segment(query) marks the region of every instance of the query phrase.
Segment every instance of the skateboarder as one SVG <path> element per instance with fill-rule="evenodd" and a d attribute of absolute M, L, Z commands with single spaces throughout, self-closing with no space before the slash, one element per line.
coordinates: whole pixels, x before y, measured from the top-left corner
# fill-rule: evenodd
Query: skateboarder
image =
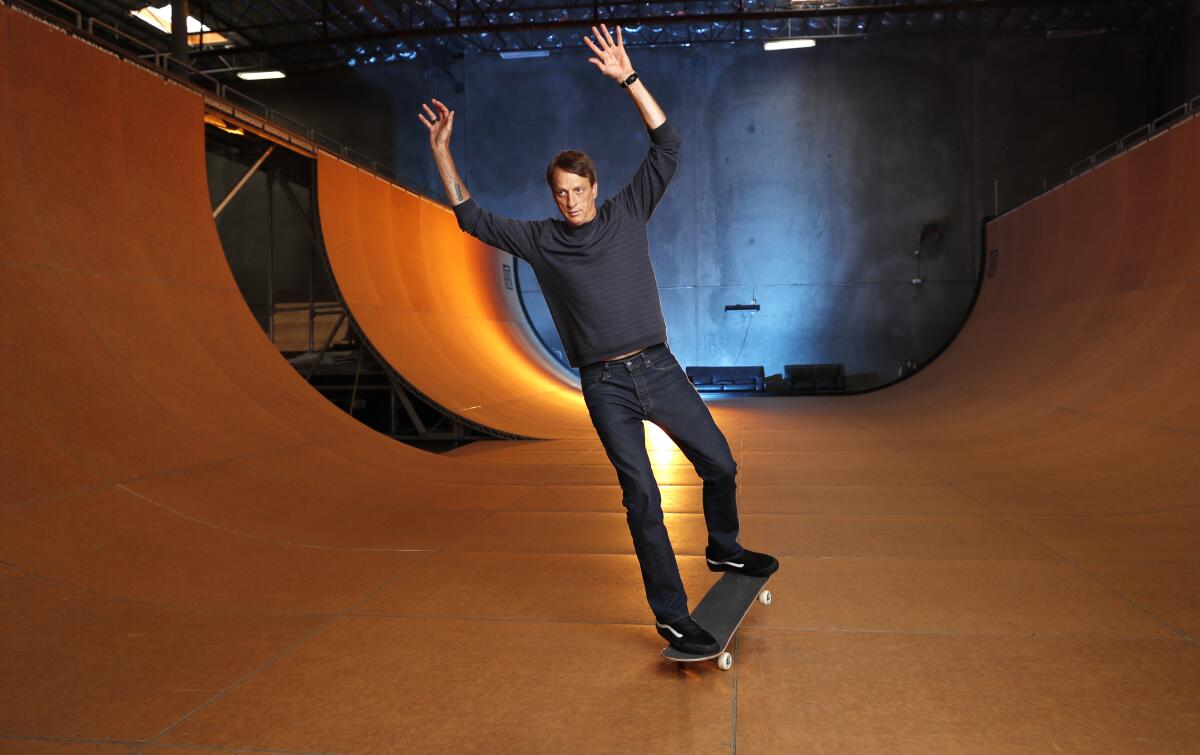
<path fill-rule="evenodd" d="M 461 229 L 485 242 L 527 261 L 534 269 L 572 366 L 579 367 L 581 386 L 590 417 L 620 482 L 627 521 L 658 631 L 674 648 L 693 653 L 715 652 L 720 647 L 711 634 L 693 620 L 663 517 L 660 493 L 646 452 L 643 420 L 654 422 L 678 445 L 703 480 L 703 508 L 708 534 L 706 557 L 709 570 L 764 576 L 779 568 L 774 557 L 745 549 L 739 544 L 735 489 L 736 465 L 726 439 L 669 348 L 656 280 L 649 256 L 646 225 L 675 173 L 681 139 L 632 67 L 618 26 L 615 42 L 604 24 L 585 42 L 595 55 L 587 60 L 626 90 L 641 114 L 650 136 L 650 151 L 628 185 L 598 206 L 597 166 L 585 153 L 569 150 L 559 153 L 547 167 L 546 178 L 562 220 L 518 221 L 489 213 L 474 202 L 457 172 L 449 147 L 455 113 L 436 99 L 417 116 L 430 131 L 430 143 L 440 175 Z"/>

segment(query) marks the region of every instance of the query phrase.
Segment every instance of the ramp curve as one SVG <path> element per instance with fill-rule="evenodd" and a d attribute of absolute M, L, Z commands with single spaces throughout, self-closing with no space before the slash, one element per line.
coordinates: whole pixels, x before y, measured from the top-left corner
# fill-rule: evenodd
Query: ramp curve
<path fill-rule="evenodd" d="M 745 540 L 785 561 L 772 586 L 783 599 L 741 630 L 737 688 L 727 676 L 661 673 L 611 469 L 591 440 L 475 444 L 447 457 L 422 453 L 370 432 L 324 401 L 273 351 L 234 286 L 212 225 L 203 170 L 202 104 L 196 94 L 0 6 L 0 354 L 0 665 L 0 749 L 25 752 L 49 743 L 123 751 L 149 745 L 311 751 L 437 748 L 453 741 L 496 751 L 535 738 L 547 748 L 645 749 L 691 751 L 727 745 L 735 714 L 738 745 L 764 752 L 795 741 L 828 748 L 1044 749 L 1063 741 L 1082 749 L 1185 750 L 1197 737 L 1200 540 L 1200 398 L 1190 384 L 1199 362 L 1200 121 L 1193 119 L 991 224 L 988 237 L 999 263 L 961 337 L 923 373 L 886 391 L 843 399 L 723 401 L 720 417 L 736 453 Z M 693 596 L 705 586 L 703 517 L 695 478 L 671 449 L 658 449 L 671 532 Z M 678 701 L 668 730 L 645 699 Z M 582 663 L 568 651 L 582 637 L 598 654 Z M 499 641 L 508 654 L 476 650 Z"/>
<path fill-rule="evenodd" d="M 339 291 L 359 327 L 379 356 L 424 395 L 456 414 L 484 426 L 519 435 L 545 438 L 590 437 L 594 435 L 577 383 L 566 371 L 535 355 L 540 351 L 505 300 L 498 253 L 461 231 L 450 209 L 402 189 L 320 150 L 317 163 L 319 217 L 325 249 Z"/>

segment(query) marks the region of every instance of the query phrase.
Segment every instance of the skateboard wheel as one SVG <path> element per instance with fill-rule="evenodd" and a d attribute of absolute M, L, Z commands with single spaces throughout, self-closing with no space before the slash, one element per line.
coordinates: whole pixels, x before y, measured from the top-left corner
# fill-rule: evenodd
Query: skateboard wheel
<path fill-rule="evenodd" d="M 717 665 L 722 670 L 727 670 L 731 668 L 733 661 L 732 655 L 727 652 L 722 652 L 717 658 Z"/>
<path fill-rule="evenodd" d="M 772 596 L 770 590 L 763 590 L 758 596 L 758 601 L 763 605 L 770 605 L 772 601 Z"/>

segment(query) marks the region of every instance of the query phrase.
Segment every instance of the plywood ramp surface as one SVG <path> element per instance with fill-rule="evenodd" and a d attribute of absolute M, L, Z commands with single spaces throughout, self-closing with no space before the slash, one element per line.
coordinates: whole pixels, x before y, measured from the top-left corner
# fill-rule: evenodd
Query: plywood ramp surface
<path fill-rule="evenodd" d="M 424 453 L 371 432 L 320 398 L 275 351 L 247 309 L 225 263 L 208 206 L 200 97 L 3 6 L 0 10 L 0 294 L 4 313 L 0 375 L 0 752 L 684 752 L 1189 752 L 1200 739 L 1200 538 L 1197 364 L 1200 127 L 1192 120 L 992 224 L 987 235 L 1000 260 L 960 338 L 929 369 L 890 389 L 858 397 L 713 401 L 736 458 L 743 544 L 781 557 L 773 606 L 753 609 L 737 640 L 734 671 L 664 665 L 646 605 L 615 478 L 570 389 L 554 386 L 501 307 L 491 254 L 459 234 L 444 209 L 323 158 L 322 222 L 338 241 L 337 281 L 381 351 L 414 355 L 403 368 L 462 412 L 555 440 L 478 443 L 446 456 Z M 675 446 L 650 428 L 649 451 L 692 606 L 714 579 L 702 559 L 706 538 L 699 480 Z M 459 367 L 467 352 L 487 369 Z"/>
<path fill-rule="evenodd" d="M 536 437 L 594 436 L 576 380 L 569 381 L 532 354 L 537 347 L 504 300 L 500 256 L 489 247 L 459 230 L 453 211 L 321 152 L 318 157 L 318 197 L 322 235 L 337 285 L 356 322 L 383 359 L 426 396 L 467 419 L 514 434 Z"/>

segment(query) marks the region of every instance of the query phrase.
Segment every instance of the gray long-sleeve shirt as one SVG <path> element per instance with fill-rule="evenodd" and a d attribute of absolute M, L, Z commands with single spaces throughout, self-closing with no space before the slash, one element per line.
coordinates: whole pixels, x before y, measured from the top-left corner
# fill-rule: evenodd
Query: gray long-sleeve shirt
<path fill-rule="evenodd" d="M 675 174 L 681 139 L 669 121 L 649 130 L 650 150 L 628 185 L 600 205 L 593 220 L 575 228 L 558 219 L 520 221 L 494 215 L 470 199 L 453 208 L 461 229 L 486 243 L 527 261 L 533 267 L 572 366 L 577 367 L 667 341 L 666 327 L 648 247 L 647 223 Z"/>

